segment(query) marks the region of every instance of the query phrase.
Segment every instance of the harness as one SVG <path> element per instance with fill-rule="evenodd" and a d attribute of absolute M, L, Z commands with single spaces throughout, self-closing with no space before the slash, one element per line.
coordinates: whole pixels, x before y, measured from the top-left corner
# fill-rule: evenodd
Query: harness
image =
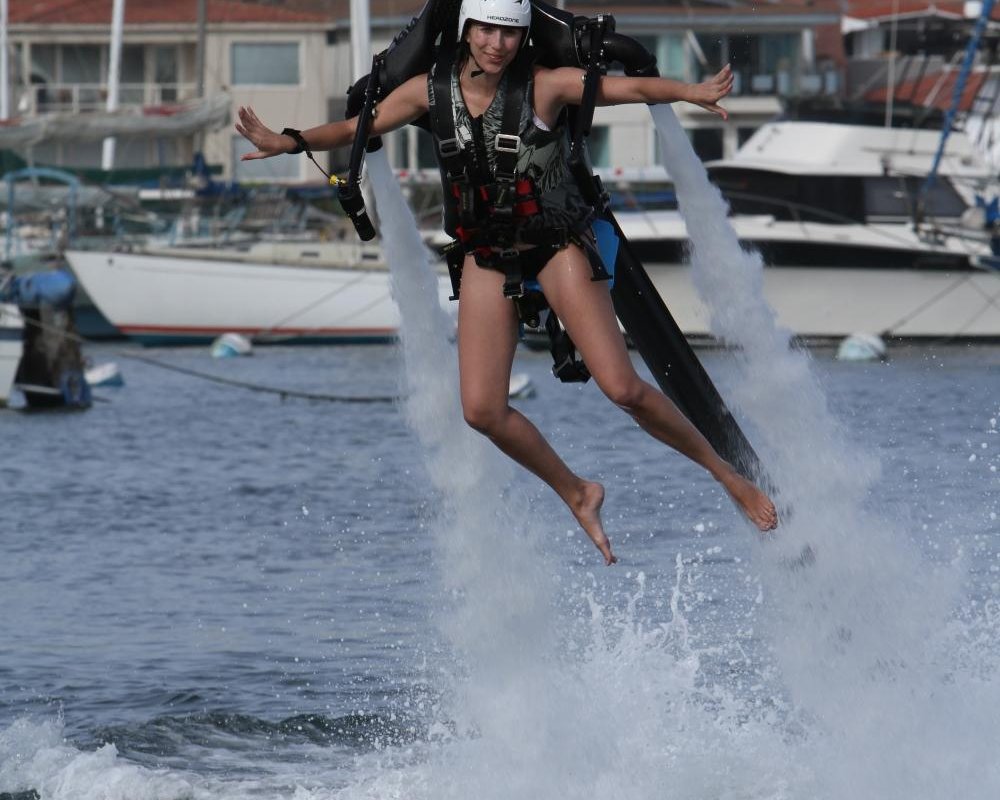
<path fill-rule="evenodd" d="M 542 213 L 539 190 L 531 176 L 518 174 L 518 162 L 523 146 L 520 133 L 526 105 L 530 108 L 528 88 L 536 58 L 529 47 L 522 51 L 507 69 L 501 85 L 505 90 L 499 131 L 488 142 L 483 117 L 469 118 L 470 141 L 460 136 L 456 128 L 455 105 L 463 100 L 455 95 L 452 71 L 455 61 L 455 50 L 443 48 L 429 74 L 430 124 L 436 139 L 446 205 L 446 227 L 456 238 L 445 250 L 453 291 L 452 300 L 458 299 L 465 254 L 473 254 L 479 266 L 499 271 L 504 275 L 503 294 L 514 302 L 521 323 L 535 329 L 542 326 L 541 314 L 549 307 L 537 283 L 526 279 L 523 260 L 543 257 L 543 265 L 553 253 L 573 242 L 579 244 L 590 258 L 596 281 L 610 278 L 592 244 L 566 226 L 553 226 L 540 230 L 525 230 L 524 221 Z M 591 375 L 576 355 L 575 346 L 551 310 L 544 320 L 555 364 L 552 371 L 563 381 L 586 381 Z M 519 251 L 518 245 L 533 245 L 533 250 Z M 490 167 L 490 148 L 496 158 Z"/>

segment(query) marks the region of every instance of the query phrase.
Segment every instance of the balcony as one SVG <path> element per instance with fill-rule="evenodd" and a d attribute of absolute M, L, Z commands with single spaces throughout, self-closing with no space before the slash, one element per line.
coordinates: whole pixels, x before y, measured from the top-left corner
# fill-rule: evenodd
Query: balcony
<path fill-rule="evenodd" d="M 21 88 L 16 104 L 19 114 L 26 115 L 55 112 L 76 113 L 103 111 L 107 105 L 107 84 L 67 84 L 47 83 Z M 166 105 L 193 100 L 196 96 L 196 83 L 137 84 L 133 83 L 124 83 L 119 85 L 119 108 Z"/>

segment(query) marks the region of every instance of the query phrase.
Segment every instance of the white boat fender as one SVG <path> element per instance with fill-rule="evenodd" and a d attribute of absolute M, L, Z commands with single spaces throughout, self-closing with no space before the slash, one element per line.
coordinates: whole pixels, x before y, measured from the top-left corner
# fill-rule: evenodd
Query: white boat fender
<path fill-rule="evenodd" d="M 866 333 L 855 333 L 842 340 L 837 350 L 837 359 L 843 361 L 872 361 L 876 360 L 883 361 L 888 360 L 888 351 L 885 342 L 878 335 Z"/>
<path fill-rule="evenodd" d="M 526 373 L 515 373 L 510 376 L 508 397 L 511 399 L 523 399 L 535 396 L 535 388 L 531 379 Z"/>
<path fill-rule="evenodd" d="M 85 371 L 84 376 L 88 384 L 92 387 L 120 387 L 124 385 L 124 379 L 120 368 L 116 362 L 107 362 L 89 368 Z"/>
<path fill-rule="evenodd" d="M 216 358 L 226 358 L 252 355 L 252 344 L 248 338 L 239 333 L 226 333 L 219 337 L 213 342 L 211 350 L 212 356 Z"/>

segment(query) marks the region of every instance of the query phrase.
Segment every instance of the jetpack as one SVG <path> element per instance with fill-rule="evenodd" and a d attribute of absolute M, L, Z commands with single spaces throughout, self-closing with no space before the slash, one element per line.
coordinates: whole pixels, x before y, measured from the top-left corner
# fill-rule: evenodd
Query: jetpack
<path fill-rule="evenodd" d="M 617 33 L 613 16 L 581 17 L 538 0 L 532 0 L 531 41 L 536 51 L 536 63 L 551 68 L 570 66 L 585 70 L 583 103 L 569 110 L 569 128 L 572 138 L 568 165 L 584 196 L 619 238 L 613 271 L 612 299 L 617 314 L 627 334 L 662 389 L 715 448 L 717 452 L 747 478 L 767 482 L 758 457 L 664 303 L 609 208 L 608 197 L 599 177 L 593 174 L 586 143 L 591 129 L 600 78 L 611 64 L 622 63 L 627 76 L 658 77 L 655 57 L 634 39 Z M 350 87 L 346 116 L 358 116 L 357 134 L 351 152 L 349 174 L 340 191 L 340 200 L 362 239 L 372 239 L 376 232 L 368 217 L 359 184 L 365 152 L 373 152 L 383 146 L 379 137 L 370 136 L 376 103 L 411 77 L 429 72 L 440 48 L 455 46 L 460 0 L 429 0 L 422 10 L 385 50 L 374 56 L 370 73 Z M 430 121 L 427 115 L 413 124 L 430 131 Z"/>

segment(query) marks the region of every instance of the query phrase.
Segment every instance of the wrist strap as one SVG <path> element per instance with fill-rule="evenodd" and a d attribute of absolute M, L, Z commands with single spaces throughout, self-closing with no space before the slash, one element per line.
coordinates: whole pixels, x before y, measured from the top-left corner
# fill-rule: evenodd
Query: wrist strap
<path fill-rule="evenodd" d="M 308 144 L 302 135 L 300 130 L 285 127 L 280 134 L 290 136 L 296 143 L 296 147 L 288 152 L 290 154 L 299 154 L 304 152 L 307 156 L 314 164 L 327 178 L 333 184 L 334 180 L 331 176 L 315 159 Z"/>
<path fill-rule="evenodd" d="M 296 147 L 289 152 L 289 154 L 298 154 L 303 152 L 310 153 L 310 149 L 300 130 L 286 127 L 281 132 L 281 134 L 290 136 L 296 142 Z"/>

